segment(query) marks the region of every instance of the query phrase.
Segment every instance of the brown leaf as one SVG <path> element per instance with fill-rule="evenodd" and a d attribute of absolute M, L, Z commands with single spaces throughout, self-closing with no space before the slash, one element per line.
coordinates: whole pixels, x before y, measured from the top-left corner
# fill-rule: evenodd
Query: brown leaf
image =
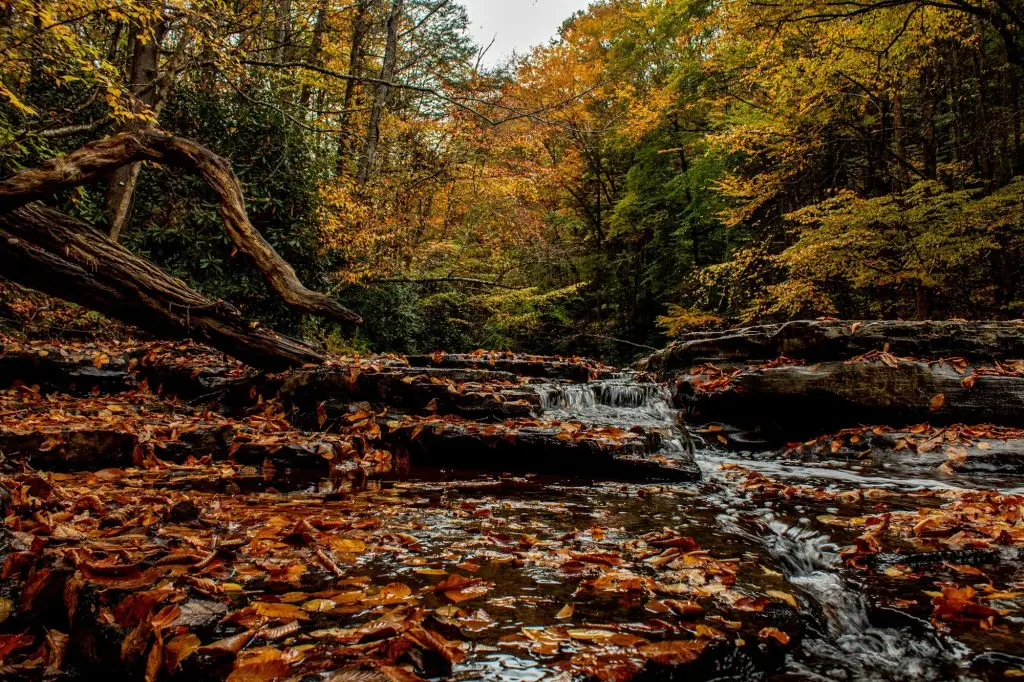
<path fill-rule="evenodd" d="M 61 670 L 69 639 L 68 635 L 53 629 L 47 629 L 46 639 L 47 657 L 47 671 L 53 673 L 58 672 Z"/>
<path fill-rule="evenodd" d="M 640 647 L 639 652 L 645 657 L 657 663 L 671 666 L 680 665 L 697 660 L 708 644 L 708 640 L 703 639 L 695 640 L 681 640 L 665 641 L 648 644 Z"/>
<path fill-rule="evenodd" d="M 147 659 L 144 678 L 146 682 L 156 682 L 161 668 L 163 664 L 163 644 L 161 639 L 157 637 L 150 649 Z"/>
<path fill-rule="evenodd" d="M 233 655 L 238 653 L 254 637 L 255 631 L 247 631 L 216 641 L 208 645 L 201 646 L 197 651 L 202 654 L 207 655 Z"/>
<path fill-rule="evenodd" d="M 285 621 L 298 620 L 308 620 L 310 616 L 301 608 L 293 604 L 258 602 L 253 603 L 256 613 L 263 617 L 273 620 L 281 620 Z"/>
<path fill-rule="evenodd" d="M 682 617 L 698 615 L 704 613 L 704 608 L 696 602 L 689 600 L 665 599 L 664 604 L 670 608 L 673 613 Z"/>
<path fill-rule="evenodd" d="M 290 667 L 281 651 L 273 647 L 259 647 L 244 652 L 236 661 L 234 670 L 227 678 L 228 682 L 268 682 L 289 675 Z"/>
<path fill-rule="evenodd" d="M 195 634 L 187 633 L 175 637 L 166 643 L 164 653 L 165 665 L 168 672 L 173 674 L 180 668 L 181 662 L 188 658 L 190 655 L 200 648 L 201 642 Z"/>
<path fill-rule="evenodd" d="M 0 635 L 0 664 L 5 663 L 7 657 L 13 652 L 30 646 L 36 641 L 33 635 L 25 633 L 26 634 L 8 634 Z"/>
<path fill-rule="evenodd" d="M 480 583 L 465 586 L 460 588 L 444 591 L 444 596 L 448 599 L 455 603 L 459 603 L 481 597 L 487 594 L 491 589 L 490 583 Z"/>

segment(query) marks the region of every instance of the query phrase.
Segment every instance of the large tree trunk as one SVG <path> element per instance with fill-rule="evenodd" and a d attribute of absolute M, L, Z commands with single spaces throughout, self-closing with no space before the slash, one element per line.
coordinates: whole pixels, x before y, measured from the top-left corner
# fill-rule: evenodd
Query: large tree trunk
<path fill-rule="evenodd" d="M 0 183 L 0 275 L 42 291 L 86 305 L 118 319 L 163 333 L 196 335 L 229 354 L 256 365 L 270 368 L 320 361 L 321 357 L 309 347 L 246 322 L 234 307 L 221 302 L 211 302 L 147 261 L 135 256 L 89 226 L 51 210 L 27 204 L 66 189 L 88 183 L 125 166 L 148 160 L 174 166 L 202 176 L 216 193 L 227 232 L 237 246 L 264 275 L 269 285 L 291 306 L 304 312 L 359 323 L 361 318 L 324 294 L 306 289 L 290 266 L 248 221 L 241 187 L 227 161 L 196 143 L 152 130 L 125 133 L 86 145 L 75 152 L 20 173 Z"/>
<path fill-rule="evenodd" d="M 380 123 L 390 89 L 389 84 L 395 76 L 399 33 L 399 25 L 405 0 L 393 0 L 387 26 L 387 37 L 385 53 L 370 115 L 369 123 L 357 172 L 357 185 L 361 188 L 366 185 L 375 159 L 380 135 Z"/>

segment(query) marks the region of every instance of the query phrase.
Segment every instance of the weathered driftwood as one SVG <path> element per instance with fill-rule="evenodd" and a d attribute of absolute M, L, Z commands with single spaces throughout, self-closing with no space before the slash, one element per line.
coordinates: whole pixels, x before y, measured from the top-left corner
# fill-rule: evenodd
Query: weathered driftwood
<path fill-rule="evenodd" d="M 889 346 L 890 352 L 896 355 L 933 359 L 960 356 L 975 360 L 994 360 L 1024 357 L 1024 321 L 992 321 L 978 322 L 956 321 L 795 321 L 786 323 L 747 327 L 718 332 L 704 332 L 689 334 L 641 361 L 638 367 L 658 374 L 662 381 L 689 367 L 707 362 L 722 363 L 740 363 L 773 359 L 781 355 L 812 360 L 845 359 Z"/>
<path fill-rule="evenodd" d="M 186 170 L 202 177 L 218 196 L 220 211 L 228 234 L 237 247 L 264 275 L 269 285 L 291 306 L 310 313 L 353 322 L 361 321 L 359 317 L 322 293 L 309 290 L 300 282 L 293 268 L 281 258 L 249 221 L 241 187 L 228 161 L 199 144 L 151 128 L 121 134 L 88 144 L 68 155 L 46 162 L 42 166 L 19 173 L 0 183 L 0 214 L 8 213 L 21 206 L 51 196 L 57 192 L 92 182 L 123 166 L 143 161 L 156 162 Z"/>
<path fill-rule="evenodd" d="M 857 424 L 910 424 L 927 421 L 934 423 L 991 423 L 1017 426 L 1024 425 L 1024 377 L 992 375 L 979 375 L 972 387 L 964 382 L 965 376 L 948 364 L 902 361 L 894 366 L 878 361 L 856 361 L 742 370 L 724 389 L 706 393 L 701 391 L 699 376 L 682 376 L 675 385 L 675 399 L 688 408 L 696 422 L 719 422 L 760 429 L 762 433 L 790 441 Z"/>

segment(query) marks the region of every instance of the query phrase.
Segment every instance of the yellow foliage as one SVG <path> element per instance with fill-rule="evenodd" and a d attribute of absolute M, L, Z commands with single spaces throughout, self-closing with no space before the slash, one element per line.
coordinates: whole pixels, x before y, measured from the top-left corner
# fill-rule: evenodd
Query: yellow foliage
<path fill-rule="evenodd" d="M 678 337 L 690 331 L 723 328 L 726 324 L 726 320 L 720 316 L 702 311 L 686 308 L 670 303 L 667 314 L 657 318 L 658 325 L 664 330 L 665 334 L 671 337 Z"/>

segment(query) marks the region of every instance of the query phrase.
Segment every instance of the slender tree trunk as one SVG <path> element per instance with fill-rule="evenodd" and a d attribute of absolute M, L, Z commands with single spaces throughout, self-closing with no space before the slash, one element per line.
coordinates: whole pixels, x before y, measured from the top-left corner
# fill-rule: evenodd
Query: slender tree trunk
<path fill-rule="evenodd" d="M 937 179 L 937 163 L 936 116 L 938 92 L 935 81 L 935 76 L 931 67 L 925 67 L 921 73 L 921 85 L 923 92 L 922 119 L 923 135 L 923 151 L 924 173 L 930 179 Z"/>
<path fill-rule="evenodd" d="M 930 312 L 928 292 L 926 288 L 918 284 L 915 291 L 915 300 L 916 316 L 918 320 L 929 320 Z"/>
<path fill-rule="evenodd" d="M 139 114 L 146 110 L 155 115 L 158 109 L 160 90 L 158 85 L 160 49 L 166 32 L 166 26 L 162 21 L 149 28 L 150 34 L 140 37 L 139 33 L 148 29 L 138 25 L 133 26 L 131 60 L 129 72 L 129 90 L 136 101 Z M 117 241 L 122 230 L 127 222 L 141 165 L 136 163 L 119 168 L 111 175 L 107 187 L 104 208 L 110 239 Z M 145 125 L 133 121 L 123 129 L 129 131 L 138 129 Z"/>
<path fill-rule="evenodd" d="M 322 47 L 323 32 L 325 28 L 327 15 L 326 0 L 321 0 L 317 13 L 311 42 L 306 61 L 311 64 L 317 64 Z M 304 109 L 308 109 L 311 99 L 312 89 L 310 85 L 306 84 L 302 88 L 300 96 L 300 103 Z"/>
<path fill-rule="evenodd" d="M 357 80 L 351 79 L 346 82 L 342 107 L 342 112 L 339 128 L 343 131 L 339 134 L 337 151 L 336 172 L 338 176 L 346 175 L 354 146 L 350 127 L 352 123 L 351 110 L 356 99 Z M 371 24 L 370 20 L 371 0 L 358 0 L 355 6 L 355 13 L 352 24 L 352 37 L 350 47 L 348 70 L 349 75 L 356 77 L 361 76 L 364 56 L 364 43 L 369 34 Z"/>
<path fill-rule="evenodd" d="M 899 84 L 893 98 L 893 117 L 895 154 L 900 162 L 897 167 L 898 189 L 905 190 L 910 184 L 909 161 L 907 157 L 906 134 L 902 96 Z"/>
<path fill-rule="evenodd" d="M 981 177 L 991 184 L 995 178 L 995 171 L 992 164 L 993 159 L 990 120 L 989 109 L 987 100 L 989 96 L 988 73 L 982 49 L 977 48 L 974 55 L 974 65 L 978 91 L 977 95 L 976 130 L 980 133 L 975 140 L 976 158 Z"/>
<path fill-rule="evenodd" d="M 273 61 L 279 64 L 289 60 L 289 53 L 291 38 L 291 0 L 277 0 L 275 12 L 275 23 L 273 37 Z"/>
<path fill-rule="evenodd" d="M 1022 120 L 1024 117 L 1021 106 L 1021 91 L 1019 79 L 1010 77 L 1012 103 L 1011 107 L 1014 143 L 1014 160 L 1013 174 L 1020 174 L 1024 169 L 1024 143 L 1022 143 Z"/>
<path fill-rule="evenodd" d="M 684 180 L 684 190 L 688 213 L 692 210 L 693 198 L 688 178 L 689 164 L 686 154 L 682 131 L 677 118 L 673 118 L 673 127 L 677 137 L 677 151 L 680 167 L 680 172 Z M 689 232 L 691 243 L 691 257 L 695 266 L 699 266 L 701 262 L 700 257 L 700 247 L 702 239 L 698 232 L 696 222 L 691 214 L 689 226 Z"/>
<path fill-rule="evenodd" d="M 404 5 L 404 0 L 393 0 L 387 23 L 387 35 L 384 58 L 379 76 L 380 82 L 376 86 L 369 122 L 357 171 L 357 186 L 361 189 L 366 185 L 376 156 L 380 135 L 380 124 L 390 89 L 389 84 L 395 76 L 397 61 L 399 26 Z"/>

